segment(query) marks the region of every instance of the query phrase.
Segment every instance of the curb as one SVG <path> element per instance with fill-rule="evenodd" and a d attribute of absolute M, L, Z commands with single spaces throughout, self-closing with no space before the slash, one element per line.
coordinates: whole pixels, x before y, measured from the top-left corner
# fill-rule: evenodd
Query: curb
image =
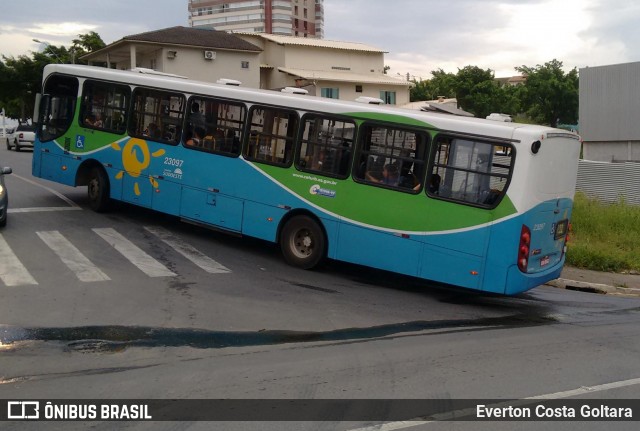
<path fill-rule="evenodd" d="M 559 278 L 558 279 L 547 282 L 546 285 L 558 288 L 600 294 L 619 295 L 640 296 L 640 289 L 634 288 L 619 287 L 602 284 L 585 282 Z"/>

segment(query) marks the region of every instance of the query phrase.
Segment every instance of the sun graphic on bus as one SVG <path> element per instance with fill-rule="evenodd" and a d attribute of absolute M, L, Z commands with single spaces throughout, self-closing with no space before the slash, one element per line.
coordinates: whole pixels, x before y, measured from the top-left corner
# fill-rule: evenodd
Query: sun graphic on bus
<path fill-rule="evenodd" d="M 165 154 L 165 150 L 161 149 L 151 154 L 147 143 L 144 139 L 130 138 L 122 150 L 118 142 L 111 144 L 112 148 L 118 151 L 122 151 L 122 159 L 124 170 L 119 172 L 114 178 L 121 180 L 125 173 L 134 178 L 138 178 L 141 174 L 150 164 L 152 158 L 160 157 Z M 136 196 L 140 196 L 141 192 L 139 182 L 134 182 L 134 192 Z M 158 182 L 153 177 L 148 177 L 152 185 L 156 190 L 159 186 Z M 138 159 L 141 154 L 142 160 Z"/>

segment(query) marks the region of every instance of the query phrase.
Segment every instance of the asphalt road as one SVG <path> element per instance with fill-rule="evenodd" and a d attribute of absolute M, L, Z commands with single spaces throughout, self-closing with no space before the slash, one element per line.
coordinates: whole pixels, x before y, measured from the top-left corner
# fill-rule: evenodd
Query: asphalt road
<path fill-rule="evenodd" d="M 13 167 L 14 174 L 6 177 L 11 209 L 7 226 L 0 235 L 0 399 L 402 399 L 439 400 L 455 408 L 457 400 L 521 399 L 540 395 L 562 400 L 583 398 L 606 401 L 640 398 L 639 340 L 640 300 L 540 287 L 518 297 L 491 296 L 440 287 L 419 280 L 331 261 L 319 271 L 302 271 L 285 265 L 276 246 L 251 239 L 233 237 L 188 225 L 154 212 L 123 205 L 104 215 L 86 209 L 85 188 L 70 188 L 30 177 L 31 153 L 0 150 L 0 165 Z M 339 421 L 332 412 L 326 419 L 312 422 L 146 422 L 0 423 L 0 429 L 271 430 L 536 429 L 637 429 L 634 422 L 432 422 L 422 419 L 409 424 L 395 419 Z"/>

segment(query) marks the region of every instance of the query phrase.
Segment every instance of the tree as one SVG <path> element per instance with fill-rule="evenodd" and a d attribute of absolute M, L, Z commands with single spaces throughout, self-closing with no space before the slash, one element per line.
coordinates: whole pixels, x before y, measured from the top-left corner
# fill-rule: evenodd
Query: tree
<path fill-rule="evenodd" d="M 78 35 L 78 39 L 74 39 L 72 42 L 72 46 L 70 50 L 73 52 L 75 63 L 86 63 L 76 60 L 80 57 L 90 52 L 96 51 L 105 47 L 106 45 L 99 35 L 93 31 L 86 34 L 82 34 Z"/>
<path fill-rule="evenodd" d="M 444 72 L 441 68 L 431 72 L 432 76 L 432 79 L 419 81 L 414 80 L 414 86 L 411 90 L 411 101 L 435 100 L 441 96 L 447 98 L 451 98 L 455 97 L 456 75 Z"/>
<path fill-rule="evenodd" d="M 535 121 L 555 127 L 559 122 L 573 124 L 577 122 L 578 117 L 579 85 L 578 72 L 576 68 L 565 74 L 562 62 L 555 59 L 544 64 L 533 67 L 522 66 L 515 69 L 527 77 L 522 96 L 523 107 Z"/>
<path fill-rule="evenodd" d="M 460 108 L 464 110 L 472 113 L 477 117 L 483 118 L 493 112 L 503 112 L 499 109 L 500 87 L 496 82 L 493 73 L 490 69 L 484 70 L 476 66 L 467 66 L 458 71 L 456 82 L 456 97 Z"/>
<path fill-rule="evenodd" d="M 33 52 L 30 57 L 26 55 L 21 55 L 16 58 L 3 56 L 0 62 L 0 106 L 4 108 L 7 116 L 25 122 L 31 118 L 36 95 L 42 92 L 42 73 L 45 66 L 51 63 L 73 63 L 80 56 L 89 51 L 103 48 L 105 44 L 97 33 L 92 32 L 78 35 L 78 39 L 74 39 L 71 48 L 46 44 L 46 48 L 41 52 Z"/>

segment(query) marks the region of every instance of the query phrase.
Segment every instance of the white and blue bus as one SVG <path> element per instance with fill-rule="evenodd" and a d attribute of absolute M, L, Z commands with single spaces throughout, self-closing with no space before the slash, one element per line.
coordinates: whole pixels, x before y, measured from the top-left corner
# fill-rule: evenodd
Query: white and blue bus
<path fill-rule="evenodd" d="M 580 142 L 578 135 L 552 128 L 416 111 L 279 92 L 198 82 L 182 78 L 75 65 L 46 65 L 33 161 L 33 175 L 70 186 L 87 186 L 90 207 L 104 212 L 112 201 L 123 201 L 179 217 L 192 223 L 280 244 L 286 262 L 307 270 L 328 258 L 386 270 L 471 289 L 514 295 L 558 277 L 565 261 L 566 241 L 575 188 Z"/>

